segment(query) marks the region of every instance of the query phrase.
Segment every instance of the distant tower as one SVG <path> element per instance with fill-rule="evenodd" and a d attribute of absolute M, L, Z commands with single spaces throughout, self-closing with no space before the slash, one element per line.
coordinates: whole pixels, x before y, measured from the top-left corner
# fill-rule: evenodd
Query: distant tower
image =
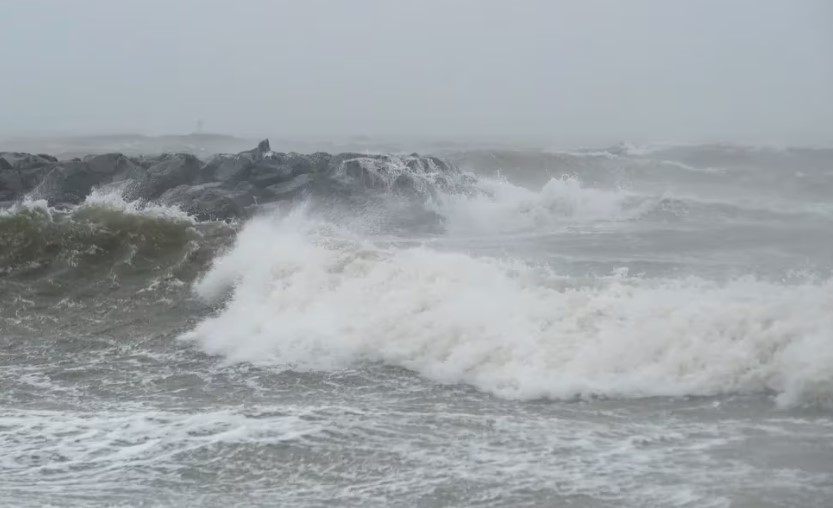
<path fill-rule="evenodd" d="M 198 119 L 196 126 L 196 131 L 194 131 L 198 134 L 202 133 L 204 122 L 201 118 L 199 121 Z"/>

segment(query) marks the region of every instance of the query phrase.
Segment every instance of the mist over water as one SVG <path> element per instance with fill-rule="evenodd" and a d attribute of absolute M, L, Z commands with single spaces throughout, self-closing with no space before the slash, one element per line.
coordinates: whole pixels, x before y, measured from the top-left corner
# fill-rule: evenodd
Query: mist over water
<path fill-rule="evenodd" d="M 833 158 L 826 150 L 748 148 L 725 146 L 646 148 L 624 147 L 578 152 L 453 149 L 436 161 L 404 156 L 356 160 L 333 173 L 338 179 L 363 164 L 366 190 L 315 190 L 236 222 L 201 221 L 174 207 L 124 199 L 120 186 L 96 189 L 79 205 L 57 208 L 29 197 L 0 211 L 0 318 L 4 348 L 0 424 L 3 434 L 0 497 L 18 506 L 198 503 L 215 507 L 243 498 L 246 505 L 321 505 L 333 498 L 355 506 L 469 505 L 686 506 L 823 506 L 833 493 L 829 441 L 833 403 L 833 290 L 831 286 Z M 395 191 L 406 175 L 416 195 Z"/>
<path fill-rule="evenodd" d="M 0 507 L 243 506 L 694 508 L 830 507 L 833 492 L 833 88 L 833 4 L 824 0 L 699 2 L 526 0 L 386 1 L 2 0 L 0 12 Z"/>
<path fill-rule="evenodd" d="M 833 139 L 829 118 L 833 115 L 833 41 L 829 28 L 833 13 L 827 0 L 776 2 L 708 0 L 681 4 L 657 0 L 580 2 L 529 0 L 508 3 L 500 0 L 393 2 L 370 0 L 349 3 L 258 0 L 207 3 L 199 0 L 68 3 L 62 0 L 6 0 L 0 7 L 0 18 L 9 21 L 0 33 L 0 62 L 6 79 L 0 81 L 1 138 L 30 135 L 161 134 L 195 132 L 312 139 L 327 143 L 359 136 L 400 140 L 475 141 L 546 144 L 564 147 L 605 146 L 625 139 L 637 143 L 730 143 L 831 146 Z"/>

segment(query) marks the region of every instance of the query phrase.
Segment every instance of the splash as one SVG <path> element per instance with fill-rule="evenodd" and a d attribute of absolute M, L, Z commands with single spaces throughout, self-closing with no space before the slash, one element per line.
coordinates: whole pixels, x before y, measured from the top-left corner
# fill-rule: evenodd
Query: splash
<path fill-rule="evenodd" d="M 557 226 L 576 222 L 587 223 L 595 221 L 616 221 L 629 219 L 641 213 L 640 203 L 635 196 L 624 190 L 607 190 L 584 187 L 579 179 L 572 177 L 552 178 L 537 192 L 513 184 L 501 178 L 489 178 L 481 177 L 476 184 L 479 192 L 472 194 L 445 194 L 436 200 L 429 202 L 429 207 L 447 218 L 446 226 L 450 234 L 471 233 L 497 233 L 530 230 Z"/>
<path fill-rule="evenodd" d="M 300 211 L 283 218 L 258 218 L 243 228 L 234 247 L 194 287 L 199 296 L 209 300 L 226 299 L 224 310 L 201 323 L 182 338 L 196 342 L 207 352 L 238 362 L 266 363 L 297 370 L 333 370 L 364 362 L 378 362 L 403 367 L 442 383 L 467 383 L 497 396 L 516 399 L 598 397 L 632 398 L 636 397 L 775 393 L 780 405 L 831 405 L 833 394 L 833 283 L 826 281 L 789 286 L 743 278 L 721 284 L 697 278 L 648 280 L 620 273 L 582 283 L 543 268 L 518 261 L 435 251 L 424 247 L 378 247 L 331 225 L 309 220 Z"/>

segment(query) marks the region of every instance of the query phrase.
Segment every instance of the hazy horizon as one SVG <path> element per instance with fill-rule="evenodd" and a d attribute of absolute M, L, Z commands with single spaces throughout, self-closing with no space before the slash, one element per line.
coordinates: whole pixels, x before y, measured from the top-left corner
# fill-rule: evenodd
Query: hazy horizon
<path fill-rule="evenodd" d="M 456 2 L 292 2 L 257 0 L 206 3 L 194 0 L 104 1 L 11 0 L 0 3 L 0 17 L 8 21 L 0 32 L 0 64 L 6 77 L 0 81 L 0 136 L 81 135 L 134 133 L 148 135 L 192 133 L 202 121 L 202 131 L 251 138 L 341 139 L 360 136 L 388 139 L 467 139 L 526 142 L 562 146 L 602 146 L 624 141 L 636 143 L 724 143 L 833 146 L 833 6 L 825 1 L 629 2 L 460 1 Z"/>

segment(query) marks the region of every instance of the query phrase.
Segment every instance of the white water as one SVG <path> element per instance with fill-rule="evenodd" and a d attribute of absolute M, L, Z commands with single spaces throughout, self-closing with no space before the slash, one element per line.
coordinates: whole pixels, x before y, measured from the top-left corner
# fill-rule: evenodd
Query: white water
<path fill-rule="evenodd" d="M 833 281 L 823 281 L 787 286 L 744 277 L 722 284 L 695 277 L 675 279 L 645 279 L 627 276 L 627 270 L 589 281 L 570 278 L 527 262 L 435 250 L 425 247 L 381 247 L 330 224 L 313 221 L 300 209 L 285 217 L 266 217 L 251 221 L 240 234 L 235 245 L 194 288 L 201 297 L 211 300 L 227 297 L 223 311 L 204 321 L 184 337 L 198 342 L 204 350 L 236 362 L 268 363 L 298 370 L 334 370 L 369 361 L 404 367 L 441 383 L 466 383 L 501 397 L 525 399 L 599 396 L 621 398 L 775 392 L 780 406 L 831 405 L 833 394 Z M 529 221 L 528 209 L 518 203 L 536 203 L 536 214 L 616 217 L 621 211 L 617 195 L 593 191 L 565 203 L 559 185 L 552 183 L 535 197 L 518 190 L 502 208 L 484 211 L 484 201 L 469 201 L 474 210 L 452 203 L 450 221 L 471 225 L 472 218 L 493 214 L 487 225 Z"/>
<path fill-rule="evenodd" d="M 193 288 L 198 296 L 215 304 L 214 314 L 185 294 L 191 271 L 177 268 L 225 243 L 236 227 L 217 233 L 213 224 L 194 224 L 198 235 L 171 269 L 150 269 L 154 277 L 133 280 L 136 270 L 105 285 L 72 288 L 57 301 L 52 275 L 10 286 L 21 295 L 0 308 L 6 313 L 0 419 L 0 504 L 14 506 L 152 506 L 322 506 L 336 499 L 343 506 L 639 506 L 721 507 L 740 506 L 827 506 L 832 495 L 830 438 L 833 395 L 833 288 L 828 215 L 793 213 L 823 203 L 823 187 L 800 199 L 781 188 L 748 189 L 745 182 L 707 174 L 708 185 L 692 185 L 657 170 L 650 181 L 628 180 L 629 190 L 587 187 L 575 178 L 553 179 L 536 192 L 499 179 L 479 179 L 480 194 L 439 195 L 428 206 L 445 219 L 441 228 L 422 229 L 423 209 L 396 198 L 373 200 L 353 212 L 314 201 L 287 214 L 255 218 Z M 178 209 L 126 201 L 110 186 L 95 193 L 71 212 L 82 218 L 133 214 L 192 221 Z M 370 175 L 392 183 L 411 168 L 396 161 Z M 177 342 L 168 340 L 196 317 L 202 320 Z M 29 201 L 21 206 L 61 215 L 69 213 Z M 607 400 L 529 403 L 529 399 L 569 400 L 599 396 Z M 138 270 L 155 262 L 136 253 Z M 390 225 L 411 212 L 412 223 Z"/>
<path fill-rule="evenodd" d="M 119 212 L 129 215 L 138 215 L 175 221 L 184 221 L 194 223 L 195 219 L 176 206 L 171 206 L 137 200 L 128 202 L 123 196 L 123 189 L 118 186 L 108 186 L 104 188 L 93 188 L 84 201 L 72 209 L 73 211 L 93 208 Z M 24 210 L 38 211 L 52 215 L 53 213 L 62 211 L 48 205 L 47 199 L 33 199 L 27 198 L 5 209 L 0 209 L 0 216 L 12 216 Z"/>
<path fill-rule="evenodd" d="M 566 219 L 572 222 L 581 222 L 626 220 L 639 214 L 646 207 L 634 204 L 632 194 L 623 190 L 607 190 L 584 188 L 576 178 L 552 178 L 538 192 L 514 185 L 501 178 L 481 178 L 478 182 L 479 193 L 475 195 L 444 195 L 441 200 L 429 204 L 433 209 L 447 218 L 446 227 L 449 233 L 456 235 L 477 233 L 484 234 L 541 229 L 564 224 Z"/>

